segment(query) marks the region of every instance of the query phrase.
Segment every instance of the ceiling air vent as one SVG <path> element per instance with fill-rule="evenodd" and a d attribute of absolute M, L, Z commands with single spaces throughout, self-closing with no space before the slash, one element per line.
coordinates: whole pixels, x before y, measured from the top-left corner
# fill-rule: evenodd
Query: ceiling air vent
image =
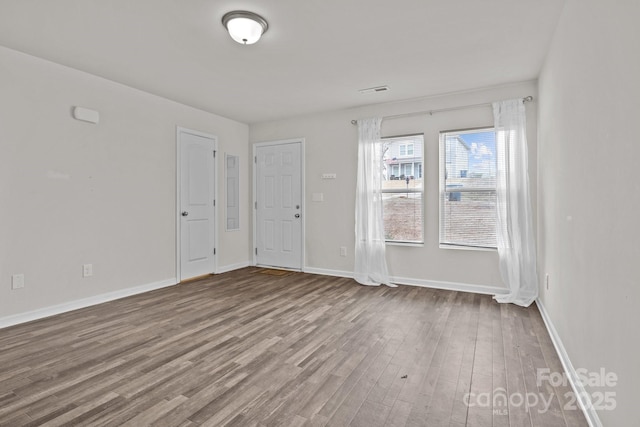
<path fill-rule="evenodd" d="M 363 89 L 359 89 L 361 90 L 357 91 L 363 94 L 372 93 L 376 93 L 389 91 L 389 87 L 385 85 L 386 86 L 381 86 Z"/>

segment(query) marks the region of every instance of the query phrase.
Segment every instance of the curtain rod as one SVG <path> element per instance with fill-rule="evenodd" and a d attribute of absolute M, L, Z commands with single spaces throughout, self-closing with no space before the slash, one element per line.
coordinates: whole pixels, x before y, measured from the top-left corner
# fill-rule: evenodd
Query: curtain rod
<path fill-rule="evenodd" d="M 493 104 L 491 103 L 480 103 L 470 105 L 446 108 L 408 113 L 386 116 L 382 118 L 386 120 L 426 114 L 432 115 L 436 113 L 451 111 L 466 109 L 481 107 L 490 106 Z M 532 96 L 527 96 L 521 99 L 523 103 L 534 101 Z M 358 121 L 356 120 L 351 120 L 351 124 L 357 125 Z"/>

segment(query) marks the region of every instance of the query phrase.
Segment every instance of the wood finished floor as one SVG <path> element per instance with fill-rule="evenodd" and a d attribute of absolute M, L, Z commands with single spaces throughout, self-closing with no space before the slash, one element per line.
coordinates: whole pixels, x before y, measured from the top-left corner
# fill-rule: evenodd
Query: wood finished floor
<path fill-rule="evenodd" d="M 348 279 L 298 273 L 280 277 L 254 273 L 257 269 L 247 268 L 0 330 L 0 426 L 64 425 L 119 426 L 327 426 L 587 426 L 581 411 L 566 408 L 568 387 L 556 388 L 536 382 L 536 368 L 549 368 L 551 372 L 563 372 L 537 308 L 496 304 L 489 296 L 413 287 L 363 287 Z M 542 403 L 528 410 L 518 402 L 529 393 L 552 399 L 546 412 Z M 508 397 L 508 407 L 499 399 L 491 407 L 491 393 Z"/>

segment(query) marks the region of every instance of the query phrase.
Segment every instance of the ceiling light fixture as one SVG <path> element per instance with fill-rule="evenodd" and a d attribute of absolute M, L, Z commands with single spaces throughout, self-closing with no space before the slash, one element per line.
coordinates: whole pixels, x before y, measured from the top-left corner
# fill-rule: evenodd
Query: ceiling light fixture
<path fill-rule="evenodd" d="M 232 38 L 232 39 L 241 44 L 255 44 L 260 38 L 268 29 L 268 24 L 266 20 L 260 16 L 252 12 L 246 11 L 232 11 L 225 14 L 222 18 L 222 22 Z"/>

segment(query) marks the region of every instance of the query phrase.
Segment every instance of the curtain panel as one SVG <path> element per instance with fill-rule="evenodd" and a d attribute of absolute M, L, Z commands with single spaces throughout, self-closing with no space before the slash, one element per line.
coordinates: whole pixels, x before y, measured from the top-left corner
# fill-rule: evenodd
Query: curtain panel
<path fill-rule="evenodd" d="M 528 155 L 526 135 L 526 120 L 525 107 L 521 98 L 493 103 L 496 138 L 496 153 L 498 158 L 496 191 L 497 197 L 497 245 L 501 277 L 510 289 L 507 294 L 493 296 L 497 301 L 503 303 L 513 303 L 527 308 L 538 296 L 538 278 L 536 268 L 536 254 L 532 212 L 530 198 L 528 168 Z"/>
<path fill-rule="evenodd" d="M 356 195 L 355 224 L 355 258 L 354 277 L 357 282 L 364 285 L 377 286 L 384 284 L 391 287 L 385 255 L 385 242 L 382 193 L 383 149 L 380 133 L 381 118 L 367 118 L 358 120 L 358 161 Z"/>

